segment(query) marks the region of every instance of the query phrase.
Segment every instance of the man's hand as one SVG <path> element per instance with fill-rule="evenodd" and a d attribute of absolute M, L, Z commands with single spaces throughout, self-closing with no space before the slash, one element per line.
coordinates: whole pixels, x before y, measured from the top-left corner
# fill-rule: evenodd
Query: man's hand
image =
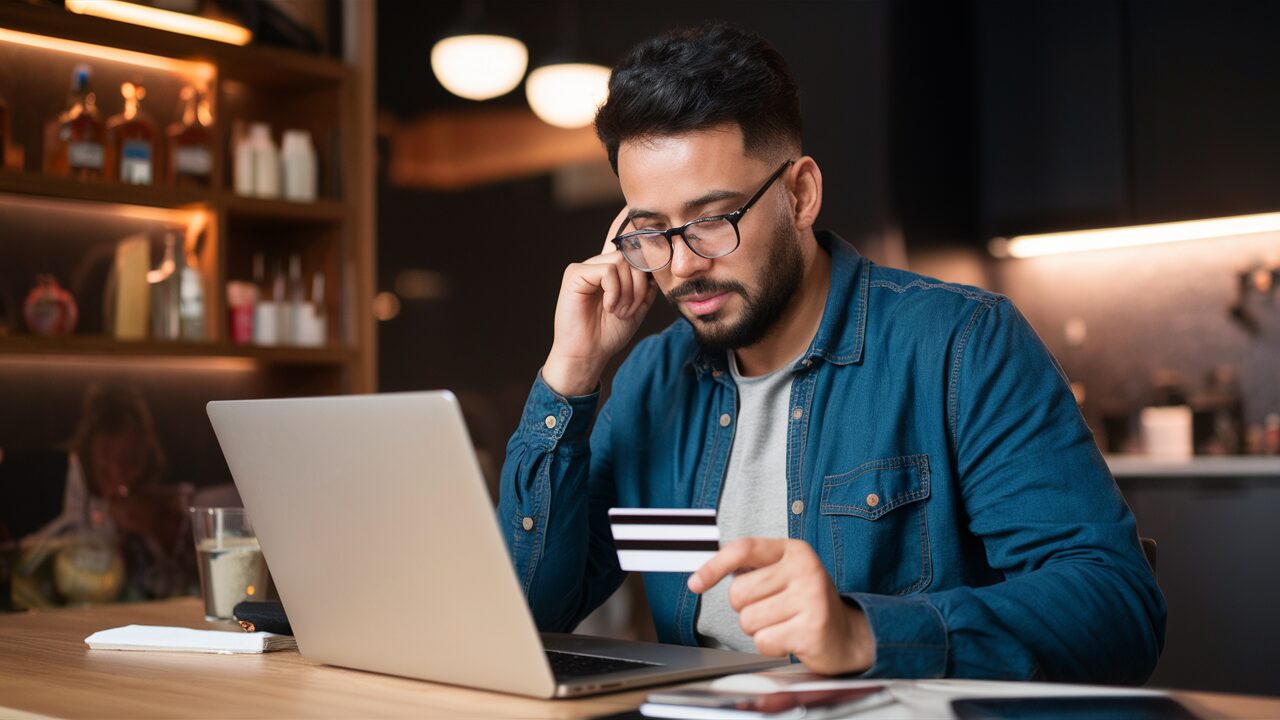
<path fill-rule="evenodd" d="M 543 380 L 555 391 L 566 396 L 584 395 L 593 391 L 606 364 L 631 339 L 653 303 L 657 290 L 648 273 L 633 268 L 613 246 L 611 233 L 606 238 L 601 254 L 570 266 L 565 270 L 556 309 L 553 347 L 542 370 Z M 611 225 L 610 231 L 619 224 L 628 211 L 624 208 Z"/>
<path fill-rule="evenodd" d="M 775 656 L 795 655 L 812 671 L 825 674 L 837 674 L 867 670 L 874 662 L 875 648 L 864 612 L 842 601 L 814 550 L 805 541 L 773 538 L 743 538 L 727 544 L 690 577 L 687 585 L 694 593 L 702 593 L 732 573 L 749 569 L 733 578 L 729 593 L 730 604 L 738 614 L 742 630 L 753 639 L 760 654 Z"/>

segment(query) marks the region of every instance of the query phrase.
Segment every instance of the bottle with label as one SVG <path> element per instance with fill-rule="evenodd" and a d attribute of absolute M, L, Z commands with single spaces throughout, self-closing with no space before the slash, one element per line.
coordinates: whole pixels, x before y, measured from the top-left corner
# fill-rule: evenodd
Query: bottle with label
<path fill-rule="evenodd" d="M 106 130 L 96 106 L 96 96 L 90 89 L 91 68 L 82 63 L 73 70 L 71 89 L 66 108 L 46 125 L 44 139 L 43 170 L 45 174 L 83 179 L 103 178 Z"/>
<path fill-rule="evenodd" d="M 185 86 L 181 92 L 178 118 L 167 130 L 168 137 L 169 181 L 176 186 L 205 188 L 209 186 L 212 170 L 211 131 L 212 119 L 208 103 L 193 86 Z"/>
<path fill-rule="evenodd" d="M 124 99 L 124 109 L 121 114 L 112 117 L 107 123 L 108 149 L 106 161 L 107 177 L 127 184 L 153 185 L 158 175 L 158 135 L 156 123 L 141 108 L 141 102 L 146 96 L 145 88 L 138 84 L 127 82 L 121 85 L 121 93 Z"/>

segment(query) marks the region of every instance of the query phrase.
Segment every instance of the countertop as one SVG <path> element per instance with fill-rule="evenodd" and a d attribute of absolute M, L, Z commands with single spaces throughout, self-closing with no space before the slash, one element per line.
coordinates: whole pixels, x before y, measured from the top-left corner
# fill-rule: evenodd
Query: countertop
<path fill-rule="evenodd" d="M 1250 455 L 1226 456 L 1196 456 L 1188 458 L 1162 458 L 1139 455 L 1106 455 L 1105 459 L 1116 478 L 1190 478 L 1271 478 L 1280 479 L 1280 456 Z"/>

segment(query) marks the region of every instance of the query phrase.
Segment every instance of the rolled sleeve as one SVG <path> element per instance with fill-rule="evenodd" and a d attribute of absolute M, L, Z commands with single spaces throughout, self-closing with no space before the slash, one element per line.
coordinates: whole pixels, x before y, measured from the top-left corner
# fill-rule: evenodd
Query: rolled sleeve
<path fill-rule="evenodd" d="M 903 596 L 889 596 L 864 593 L 847 593 L 842 596 L 846 601 L 862 610 L 866 617 L 872 634 L 876 653 L 873 666 L 864 673 L 864 677 L 885 678 L 938 678 L 946 675 L 948 648 L 947 628 L 939 611 L 923 595 Z"/>

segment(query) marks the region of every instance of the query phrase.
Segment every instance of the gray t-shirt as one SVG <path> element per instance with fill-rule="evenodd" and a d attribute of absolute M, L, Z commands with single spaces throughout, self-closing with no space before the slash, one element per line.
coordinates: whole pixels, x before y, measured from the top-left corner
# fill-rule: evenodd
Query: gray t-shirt
<path fill-rule="evenodd" d="M 769 537 L 786 538 L 788 533 L 786 466 L 788 415 L 795 358 L 774 372 L 756 377 L 742 377 L 733 353 L 729 351 L 729 366 L 738 391 L 737 421 L 732 448 L 719 500 L 717 518 L 722 544 L 741 537 Z M 695 625 L 701 645 L 745 652 L 757 652 L 753 640 L 742 632 L 737 614 L 728 602 L 731 575 L 703 594 Z"/>

